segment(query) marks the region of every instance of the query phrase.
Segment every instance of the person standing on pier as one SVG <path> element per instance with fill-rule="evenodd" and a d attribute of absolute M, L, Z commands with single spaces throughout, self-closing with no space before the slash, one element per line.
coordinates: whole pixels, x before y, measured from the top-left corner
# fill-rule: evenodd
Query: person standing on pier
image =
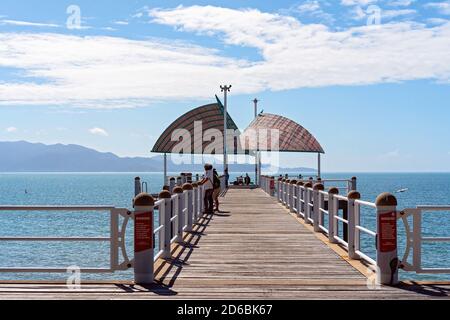
<path fill-rule="evenodd" d="M 225 179 L 225 188 L 228 189 L 229 183 L 229 179 L 230 175 L 229 174 L 228 169 L 227 167 L 224 171 Z"/>
<path fill-rule="evenodd" d="M 200 183 L 204 184 L 205 191 L 204 200 L 205 213 L 210 214 L 214 213 L 213 212 L 213 205 L 214 207 L 213 200 L 213 179 L 214 181 L 213 172 L 213 166 L 209 164 L 205 164 L 204 168 L 205 170 L 205 174 L 203 179 Z"/>
<path fill-rule="evenodd" d="M 213 169 L 213 198 L 215 206 L 214 212 L 215 211 L 220 212 L 219 207 L 219 197 L 221 189 L 221 184 L 220 179 L 218 173 L 216 169 Z"/>

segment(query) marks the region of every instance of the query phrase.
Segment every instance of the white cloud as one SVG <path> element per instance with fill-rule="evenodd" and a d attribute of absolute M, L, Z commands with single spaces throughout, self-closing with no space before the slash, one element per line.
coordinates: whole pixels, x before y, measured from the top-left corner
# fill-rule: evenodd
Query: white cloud
<path fill-rule="evenodd" d="M 314 12 L 321 9 L 321 8 L 320 4 L 318 0 L 309 0 L 304 3 L 301 4 L 297 7 L 300 12 Z"/>
<path fill-rule="evenodd" d="M 325 12 L 322 8 L 322 4 L 329 5 L 328 1 L 312 0 L 307 0 L 299 5 L 294 6 L 287 10 L 283 10 L 279 12 L 290 14 L 292 13 L 294 14 L 298 14 L 301 16 L 309 16 L 313 17 L 330 24 L 334 24 L 335 20 L 332 14 Z"/>
<path fill-rule="evenodd" d="M 222 56 L 220 51 L 175 41 L 164 41 L 156 39 L 132 40 L 116 37 L 92 36 L 84 37 L 51 33 L 0 33 L 0 62 L 0 66 L 22 69 L 25 78 L 15 82 L 0 82 L 0 105 L 28 105 L 77 106 L 95 108 L 113 108 L 143 106 L 155 101 L 178 99 L 210 99 L 224 80 L 233 84 L 233 94 L 248 94 L 268 90 L 280 90 L 339 85 L 360 85 L 423 79 L 432 79 L 444 82 L 450 80 L 450 22 L 432 27 L 412 22 L 390 23 L 377 26 L 359 26 L 340 31 L 334 31 L 321 24 L 307 25 L 290 16 L 262 12 L 252 9 L 237 10 L 210 6 L 180 7 L 167 10 L 153 10 L 149 12 L 153 22 L 175 27 L 179 31 L 191 32 L 217 37 L 227 44 L 256 48 L 262 57 L 256 62 Z M 33 82 L 25 77 L 41 78 L 40 82 Z"/>
<path fill-rule="evenodd" d="M 378 2 L 378 0 L 341 0 L 341 4 L 345 6 L 368 6 L 366 5 L 372 4 Z"/>
<path fill-rule="evenodd" d="M 404 9 L 400 10 L 385 10 L 381 11 L 382 18 L 385 19 L 391 19 L 402 16 L 409 16 L 413 15 L 417 13 L 417 11 L 413 9 Z"/>
<path fill-rule="evenodd" d="M 107 137 L 109 136 L 108 132 L 104 129 L 96 127 L 89 129 L 89 132 L 94 135 L 98 135 L 102 136 Z"/>
<path fill-rule="evenodd" d="M 450 0 L 446 0 L 448 1 L 440 2 L 431 2 L 424 5 L 427 8 L 439 10 L 437 11 L 441 13 L 441 14 L 450 15 Z"/>
<path fill-rule="evenodd" d="M 130 23 L 127 21 L 115 21 L 114 24 L 119 25 L 127 25 Z"/>
<path fill-rule="evenodd" d="M 390 6 L 405 7 L 409 6 L 415 2 L 417 1 L 415 0 L 392 0 L 394 1 L 389 1 L 388 4 Z"/>
<path fill-rule="evenodd" d="M 430 18 L 426 20 L 427 22 L 428 23 L 434 25 L 439 25 L 444 24 L 449 22 L 449 20 L 440 18 Z"/>
<path fill-rule="evenodd" d="M 15 127 L 9 127 L 4 130 L 9 133 L 14 133 L 18 131 L 19 130 Z"/>
<path fill-rule="evenodd" d="M 0 20 L 0 25 L 10 25 L 17 26 L 36 27 L 46 27 L 55 28 L 60 27 L 56 24 L 44 23 L 39 23 L 23 21 L 11 20 Z"/>

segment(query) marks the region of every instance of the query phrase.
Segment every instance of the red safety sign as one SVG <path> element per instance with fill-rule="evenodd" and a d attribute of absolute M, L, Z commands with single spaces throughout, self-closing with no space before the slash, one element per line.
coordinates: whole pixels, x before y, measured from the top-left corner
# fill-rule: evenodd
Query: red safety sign
<path fill-rule="evenodd" d="M 378 234 L 379 240 L 380 248 L 379 248 L 381 252 L 389 252 L 393 251 L 397 249 L 397 216 L 396 212 L 389 212 L 383 213 L 378 215 L 378 224 L 379 236 Z"/>
<path fill-rule="evenodd" d="M 134 229 L 134 244 L 135 252 L 141 252 L 146 250 L 153 249 L 153 212 L 152 211 L 148 212 L 138 213 L 135 214 Z"/>

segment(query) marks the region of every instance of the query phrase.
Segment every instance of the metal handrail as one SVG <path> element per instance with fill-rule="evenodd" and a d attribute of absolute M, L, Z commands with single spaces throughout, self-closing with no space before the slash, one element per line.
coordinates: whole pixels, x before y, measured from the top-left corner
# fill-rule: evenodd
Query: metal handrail
<path fill-rule="evenodd" d="M 28 206 L 6 205 L 0 207 L 0 213 L 11 212 L 49 212 L 64 212 L 71 214 L 82 211 L 109 212 L 110 218 L 110 237 L 60 237 L 50 236 L 42 237 L 30 236 L 0 237 L 0 241 L 5 242 L 73 242 L 77 241 L 96 242 L 110 242 L 110 268 L 80 268 L 80 272 L 91 273 L 108 273 L 120 270 L 125 270 L 131 267 L 133 261 L 128 259 L 125 243 L 125 233 L 128 222 L 132 214 L 128 209 L 122 208 L 116 208 L 112 206 L 102 206 L 88 205 L 81 206 L 77 205 L 71 206 Z M 68 268 L 31 267 L 33 268 L 15 267 L 0 268 L 0 272 L 16 273 L 21 272 L 52 273 L 66 273 Z M 119 248 L 121 248 L 123 262 L 119 264 Z M 121 230 L 119 227 L 119 216 L 124 217 Z"/>

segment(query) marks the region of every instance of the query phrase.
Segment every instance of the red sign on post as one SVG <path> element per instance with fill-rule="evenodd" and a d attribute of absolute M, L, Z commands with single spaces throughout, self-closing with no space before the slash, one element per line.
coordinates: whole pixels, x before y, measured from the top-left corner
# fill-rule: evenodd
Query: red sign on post
<path fill-rule="evenodd" d="M 397 249 L 397 217 L 396 212 L 386 212 L 388 213 L 379 214 L 378 219 L 379 229 L 378 227 L 379 233 L 379 240 L 380 248 L 379 248 L 381 252 L 389 252 L 393 251 Z"/>
<path fill-rule="evenodd" d="M 139 213 L 135 214 L 134 229 L 134 246 L 135 252 L 141 252 L 146 250 L 153 249 L 153 212 L 152 211 L 148 212 Z"/>

